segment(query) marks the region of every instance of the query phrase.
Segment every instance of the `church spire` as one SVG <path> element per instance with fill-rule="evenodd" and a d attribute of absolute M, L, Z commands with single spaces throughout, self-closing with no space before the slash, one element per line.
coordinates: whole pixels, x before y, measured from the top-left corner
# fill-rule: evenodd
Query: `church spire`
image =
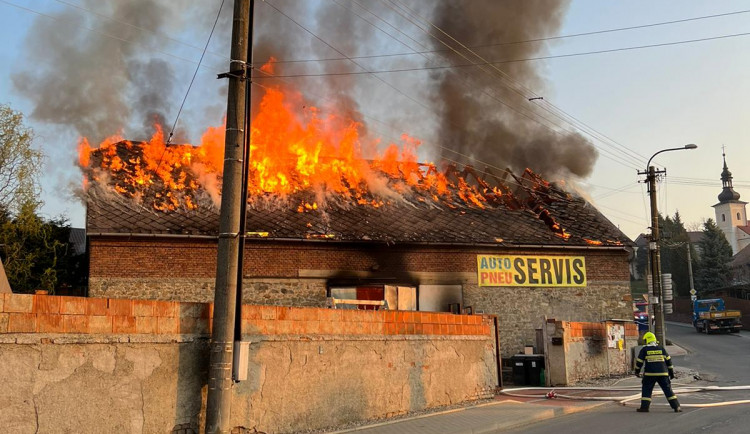
<path fill-rule="evenodd" d="M 740 194 L 733 190 L 732 181 L 732 174 L 728 169 L 726 161 L 726 157 L 724 149 L 722 150 L 723 160 L 723 170 L 721 176 L 723 190 L 718 196 L 720 203 L 739 200 Z"/>

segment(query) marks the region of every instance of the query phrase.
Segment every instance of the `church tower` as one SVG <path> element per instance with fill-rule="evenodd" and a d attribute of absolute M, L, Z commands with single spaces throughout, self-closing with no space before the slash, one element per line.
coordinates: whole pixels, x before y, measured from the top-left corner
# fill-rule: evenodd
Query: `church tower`
<path fill-rule="evenodd" d="M 736 254 L 745 247 L 750 244 L 750 227 L 748 227 L 746 209 L 747 202 L 740 201 L 740 194 L 733 189 L 732 182 L 732 175 L 727 166 L 725 153 L 723 153 L 724 166 L 721 176 L 723 191 L 718 195 L 719 203 L 714 205 L 717 225 L 724 233 L 727 240 L 732 248 L 733 255 Z"/>

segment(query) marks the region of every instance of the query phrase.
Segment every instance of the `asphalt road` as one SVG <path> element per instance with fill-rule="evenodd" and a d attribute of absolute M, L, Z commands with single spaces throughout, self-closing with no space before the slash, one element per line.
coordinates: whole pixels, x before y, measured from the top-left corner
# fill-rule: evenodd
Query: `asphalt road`
<path fill-rule="evenodd" d="M 684 407 L 684 413 L 674 413 L 667 405 L 653 406 L 650 413 L 637 413 L 634 408 L 611 403 L 603 405 L 589 411 L 551 419 L 511 431 L 515 433 L 553 433 L 557 434 L 600 433 L 724 433 L 750 433 L 750 404 L 744 404 L 707 408 L 694 408 Z M 697 333 L 694 328 L 674 323 L 667 323 L 667 336 L 672 342 L 688 351 L 688 355 L 672 357 L 675 365 L 697 371 L 701 380 L 692 381 L 692 385 L 734 386 L 750 385 L 750 332 L 743 331 L 739 334 L 723 334 L 707 335 Z M 681 404 L 713 403 L 735 400 L 750 399 L 750 390 L 726 392 L 706 392 L 678 394 Z M 654 404 L 667 404 L 663 396 L 655 396 Z"/>

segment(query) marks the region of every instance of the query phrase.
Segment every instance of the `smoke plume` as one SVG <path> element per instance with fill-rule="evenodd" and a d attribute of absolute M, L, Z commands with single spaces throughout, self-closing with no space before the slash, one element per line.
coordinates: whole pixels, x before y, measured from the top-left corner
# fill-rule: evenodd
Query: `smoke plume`
<path fill-rule="evenodd" d="M 456 152 L 443 152 L 444 156 L 453 159 L 459 153 L 493 165 L 506 165 L 517 171 L 527 167 L 546 176 L 575 175 L 582 177 L 590 174 L 597 156 L 595 148 L 580 133 L 552 132 L 553 125 L 541 118 L 537 123 L 512 110 L 521 110 L 529 116 L 534 103 L 512 91 L 499 83 L 504 81 L 497 71 L 487 66 L 482 66 L 491 76 L 476 67 L 443 70 L 434 74 L 433 104 L 442 119 L 439 137 L 442 147 Z M 448 0 L 437 2 L 433 13 L 435 25 L 460 42 L 491 62 L 535 57 L 544 49 L 543 42 L 512 43 L 557 35 L 568 1 L 551 2 L 543 0 L 476 0 L 470 1 Z M 544 82 L 533 62 L 515 62 L 498 65 L 499 69 L 513 80 L 543 96 Z M 439 31 L 433 31 L 437 36 L 469 59 L 450 52 L 442 57 L 446 60 L 458 64 L 475 63 L 481 60 Z M 548 112 L 535 110 L 548 119 L 558 120 Z M 435 49 L 447 49 L 443 44 L 435 43 Z M 497 102 L 496 98 L 505 102 L 507 106 Z"/>
<path fill-rule="evenodd" d="M 324 120 L 326 108 L 332 108 L 362 125 L 361 134 L 377 136 L 391 124 L 391 138 L 410 132 L 438 150 L 436 156 L 481 167 L 488 165 L 520 172 L 527 167 L 548 177 L 590 174 L 598 154 L 592 144 L 579 134 L 560 130 L 531 112 L 560 121 L 540 108 L 546 100 L 532 102 L 503 85 L 495 70 L 490 76 L 477 66 L 377 75 L 337 75 L 341 73 L 480 62 L 447 34 L 492 62 L 533 57 L 545 51 L 545 42 L 509 43 L 557 35 L 569 1 L 525 0 L 386 0 L 379 2 L 271 0 L 255 3 L 254 64 L 253 108 L 257 109 L 263 86 L 295 87 L 304 97 L 295 101 L 301 117 L 310 104 L 320 108 Z M 188 52 L 165 35 L 183 35 L 191 27 L 202 33 L 211 27 L 219 1 L 159 0 L 100 1 L 83 0 L 75 4 L 98 13 L 99 17 L 74 7 L 61 7 L 53 21 L 39 16 L 28 33 L 25 51 L 29 59 L 44 60 L 24 63 L 12 78 L 15 89 L 34 103 L 31 118 L 52 124 L 71 127 L 94 143 L 122 130 L 127 138 L 137 140 L 149 138 L 154 121 L 170 127 L 194 67 L 165 56 L 165 52 L 196 59 L 196 50 Z M 224 112 L 226 81 L 218 81 L 210 77 L 194 90 L 204 92 L 188 116 L 193 116 L 189 124 L 204 127 L 215 125 Z M 207 56 L 203 69 L 228 68 L 232 2 L 226 1 L 211 51 L 217 54 Z M 536 62 L 516 62 L 497 65 L 509 77 L 543 96 L 545 83 Z M 416 24 L 467 56 L 468 60 L 452 52 L 383 58 L 361 56 L 446 49 Z M 279 60 L 275 74 L 331 74 L 280 80 L 260 75 L 256 68 L 273 57 Z M 345 60 L 284 63 L 284 60 L 346 58 L 359 57 L 355 63 Z M 178 141 L 191 139 L 186 132 L 178 132 Z M 381 119 L 376 129 L 370 118 Z M 409 8 L 417 14 L 409 17 Z"/>
<path fill-rule="evenodd" d="M 108 2 L 85 0 L 80 6 L 96 14 L 66 5 L 61 11 L 51 14 L 55 19 L 41 16 L 36 19 L 27 36 L 25 49 L 29 58 L 43 61 L 27 63 L 11 78 L 15 89 L 35 104 L 31 118 L 50 124 L 74 128 L 81 136 L 89 137 L 95 142 L 124 129 L 129 134 L 141 130 L 133 138 L 147 137 L 155 122 L 163 122 L 167 116 L 174 116 L 174 67 L 167 61 L 153 54 L 168 43 L 160 32 L 180 22 L 182 2 L 168 2 L 153 0 L 139 0 Z"/>

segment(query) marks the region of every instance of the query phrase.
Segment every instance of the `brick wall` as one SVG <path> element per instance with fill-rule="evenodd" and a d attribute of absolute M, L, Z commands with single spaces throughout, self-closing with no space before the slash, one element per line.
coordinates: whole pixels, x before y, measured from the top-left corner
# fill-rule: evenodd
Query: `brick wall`
<path fill-rule="evenodd" d="M 243 272 L 246 277 L 298 278 L 301 270 L 327 270 L 370 271 L 376 268 L 380 274 L 385 276 L 407 272 L 476 272 L 476 255 L 481 254 L 573 254 L 569 251 L 538 250 L 463 248 L 416 246 L 348 245 L 350 244 L 257 242 L 247 241 Z M 90 274 L 92 278 L 162 278 L 166 277 L 187 278 L 214 278 L 216 271 L 216 242 L 209 239 L 194 240 L 177 238 L 164 240 L 91 237 L 90 242 Z M 624 250 L 580 250 L 574 254 L 586 256 L 588 280 L 629 281 L 627 254 Z"/>
<path fill-rule="evenodd" d="M 0 426 L 10 432 L 202 432 L 204 422 L 212 309 L 211 304 L 7 294 L 0 296 L 0 379 L 4 392 L 3 409 L 0 413 Z M 497 382 L 494 341 L 491 316 L 412 312 L 340 310 L 315 308 L 268 306 L 244 306 L 242 318 L 243 337 L 251 342 L 247 380 L 233 385 L 231 425 L 252 431 L 285 433 L 327 428 L 398 415 L 492 396 Z"/>
<path fill-rule="evenodd" d="M 146 300 L 108 299 L 38 295 L 6 294 L 0 296 L 0 334 L 19 333 L 147 334 L 210 334 L 214 304 Z M 486 316 L 402 311 L 369 311 L 295 307 L 244 305 L 242 309 L 242 335 L 320 334 L 327 335 L 459 335 L 491 337 L 491 318 Z"/>

